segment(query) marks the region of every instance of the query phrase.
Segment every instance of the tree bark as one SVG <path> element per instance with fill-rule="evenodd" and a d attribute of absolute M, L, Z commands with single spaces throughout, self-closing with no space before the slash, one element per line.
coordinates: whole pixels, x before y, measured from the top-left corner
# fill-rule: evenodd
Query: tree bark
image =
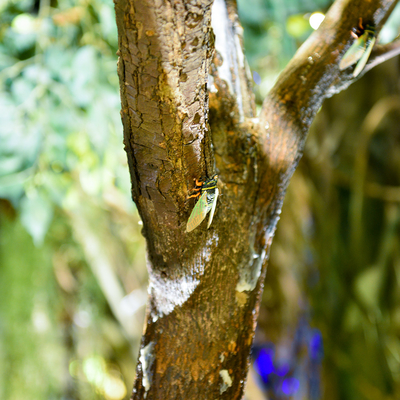
<path fill-rule="evenodd" d="M 242 399 L 249 362 L 249 358 L 267 265 L 268 253 L 279 217 L 286 188 L 300 158 L 309 127 L 323 100 L 349 85 L 353 81 L 352 70 L 339 71 L 338 63 L 352 41 L 350 30 L 358 24 L 359 18 L 374 24 L 378 33 L 397 1 L 377 0 L 373 2 L 341 0 L 335 2 L 322 25 L 303 45 L 283 72 L 265 102 L 259 118 L 255 118 L 255 105 L 248 71 L 242 49 L 241 30 L 234 1 L 188 0 L 115 0 L 119 38 L 119 71 L 125 146 L 132 180 L 132 196 L 143 221 L 143 233 L 147 241 L 149 278 L 149 296 L 146 320 L 132 399 Z M 191 233 L 186 233 L 186 223 L 195 202 L 187 198 L 194 186 L 193 180 L 211 176 L 219 174 L 218 186 L 221 192 L 213 222 L 208 231 L 203 223 Z"/>

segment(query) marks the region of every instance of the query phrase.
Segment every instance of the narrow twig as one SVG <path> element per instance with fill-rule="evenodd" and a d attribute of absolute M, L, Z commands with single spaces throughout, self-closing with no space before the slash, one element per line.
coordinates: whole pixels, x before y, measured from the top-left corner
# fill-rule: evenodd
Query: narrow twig
<path fill-rule="evenodd" d="M 400 54 L 400 38 L 390 43 L 383 45 L 377 45 L 372 52 L 368 63 L 365 67 L 363 73 L 367 72 L 376 66 Z"/>

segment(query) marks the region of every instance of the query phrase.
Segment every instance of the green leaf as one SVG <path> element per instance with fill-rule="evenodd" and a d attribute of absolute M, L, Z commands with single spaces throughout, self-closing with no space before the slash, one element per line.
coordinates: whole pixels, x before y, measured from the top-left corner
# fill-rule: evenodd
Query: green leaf
<path fill-rule="evenodd" d="M 72 64 L 73 78 L 70 88 L 74 99 L 79 106 L 84 107 L 88 106 L 93 102 L 94 94 L 94 83 L 98 79 L 97 61 L 97 53 L 95 49 L 89 46 L 85 46 L 78 50 Z"/>
<path fill-rule="evenodd" d="M 38 246 L 42 245 L 44 239 L 52 219 L 53 213 L 52 206 L 48 200 L 37 193 L 31 196 L 25 198 L 21 202 L 21 212 L 20 217 L 23 225 L 27 231 L 32 237 L 35 245 Z"/>
<path fill-rule="evenodd" d="M 289 35 L 295 38 L 303 38 L 307 36 L 311 31 L 311 28 L 309 24 L 308 19 L 305 18 L 303 14 L 298 14 L 296 15 L 292 15 L 288 17 L 286 24 L 286 28 Z"/>
<path fill-rule="evenodd" d="M 378 266 L 375 266 L 368 269 L 362 273 L 358 276 L 355 282 L 355 290 L 359 297 L 365 305 L 372 307 L 378 307 L 379 295 L 379 290 L 381 286 L 382 282 L 383 274 L 382 268 Z"/>

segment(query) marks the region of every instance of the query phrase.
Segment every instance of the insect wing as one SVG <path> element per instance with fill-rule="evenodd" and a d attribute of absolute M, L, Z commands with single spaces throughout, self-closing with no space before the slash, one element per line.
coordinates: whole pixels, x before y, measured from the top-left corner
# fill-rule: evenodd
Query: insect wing
<path fill-rule="evenodd" d="M 373 36 L 369 41 L 366 51 L 364 53 L 357 64 L 357 65 L 353 73 L 353 76 L 356 77 L 358 76 L 365 66 L 367 62 L 373 47 L 375 43 L 376 38 Z"/>
<path fill-rule="evenodd" d="M 207 227 L 207 229 L 209 228 L 212 222 L 214 214 L 216 207 L 218 197 L 219 193 L 219 189 L 217 188 L 215 189 L 214 198 L 212 204 L 211 210 Z"/>
<path fill-rule="evenodd" d="M 366 40 L 368 36 L 368 33 L 365 33 L 357 39 L 355 41 L 350 47 L 344 55 L 340 62 L 339 67 L 340 70 L 343 70 L 357 62 L 362 57 L 365 52 L 366 47 L 367 43 Z"/>
<path fill-rule="evenodd" d="M 206 216 L 206 215 L 210 209 L 207 202 L 207 191 L 204 191 L 200 198 L 195 205 L 188 220 L 187 225 L 186 232 L 190 232 L 196 228 L 203 221 Z"/>

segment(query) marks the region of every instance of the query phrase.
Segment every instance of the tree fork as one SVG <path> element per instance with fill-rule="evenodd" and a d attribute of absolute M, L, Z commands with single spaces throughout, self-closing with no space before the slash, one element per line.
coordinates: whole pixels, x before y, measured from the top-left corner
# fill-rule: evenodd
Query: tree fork
<path fill-rule="evenodd" d="M 147 242 L 149 278 L 149 301 L 132 399 L 242 399 L 250 353 L 267 265 L 268 254 L 289 180 L 299 161 L 309 127 L 324 99 L 343 89 L 354 81 L 350 70 L 339 71 L 338 64 L 351 40 L 350 32 L 361 18 L 374 24 L 378 33 L 397 1 L 336 0 L 321 26 L 303 45 L 283 72 L 265 101 L 259 119 L 255 118 L 255 105 L 251 90 L 251 80 L 242 51 L 241 31 L 234 1 L 213 1 L 115 0 L 119 40 L 119 72 L 125 145 L 132 183 L 132 196 L 143 221 L 143 233 Z M 204 223 L 190 234 L 186 234 L 186 223 L 195 202 L 186 200 L 196 178 L 210 177 L 217 172 L 221 194 L 212 225 L 207 231 Z M 396 42 L 385 49 L 378 46 L 365 69 L 399 53 L 400 46 Z"/>

